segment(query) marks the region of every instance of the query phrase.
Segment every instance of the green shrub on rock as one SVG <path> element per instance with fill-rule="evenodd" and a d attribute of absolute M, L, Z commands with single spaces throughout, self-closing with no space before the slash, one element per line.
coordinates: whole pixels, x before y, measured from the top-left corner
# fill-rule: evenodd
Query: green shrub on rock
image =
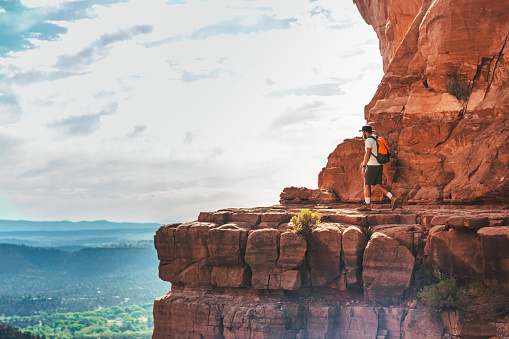
<path fill-rule="evenodd" d="M 457 286 L 456 279 L 452 278 L 447 278 L 449 279 L 442 280 L 436 284 L 424 287 L 423 291 L 419 293 L 419 296 L 423 302 L 425 302 L 428 306 L 439 310 L 454 309 L 458 309 L 460 305 L 459 304 L 462 293 L 461 289 Z"/>
<path fill-rule="evenodd" d="M 313 212 L 309 210 L 305 209 L 301 209 L 299 215 L 292 217 L 290 222 L 293 224 L 293 228 L 296 232 L 298 234 L 302 236 L 307 240 L 309 240 L 313 227 L 321 222 L 321 214 L 318 212 Z"/>

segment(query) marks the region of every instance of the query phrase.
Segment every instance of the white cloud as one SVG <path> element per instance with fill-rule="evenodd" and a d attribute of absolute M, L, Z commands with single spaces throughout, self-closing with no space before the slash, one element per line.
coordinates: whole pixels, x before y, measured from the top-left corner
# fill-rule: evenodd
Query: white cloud
<path fill-rule="evenodd" d="M 196 218 L 199 211 L 231 207 L 275 204 L 283 187 L 291 185 L 315 187 L 319 170 L 325 165 L 327 156 L 343 138 L 354 136 L 363 119 L 363 107 L 371 98 L 381 77 L 381 63 L 374 32 L 362 21 L 353 4 L 348 0 L 288 1 L 189 1 L 185 4 L 168 5 L 163 1 L 133 1 L 105 6 L 92 5 L 87 19 L 52 21 L 68 30 L 55 41 L 32 41 L 38 48 L 12 53 L 0 60 L 0 89 L 10 101 L 0 100 L 0 113 L 12 115 L 0 132 L 0 136 L 16 140 L 16 146 L 9 146 L 9 162 L 0 163 L 0 195 L 26 219 L 107 220 L 115 221 L 182 221 Z M 297 168 L 293 164 L 297 157 L 310 159 Z M 48 4 L 57 7 L 57 1 Z"/>
<path fill-rule="evenodd" d="M 76 1 L 68 0 L 21 0 L 21 3 L 26 6 L 31 8 L 42 7 L 50 6 L 54 6 L 65 3 L 72 2 L 77 2 L 82 0 L 74 0 Z"/>

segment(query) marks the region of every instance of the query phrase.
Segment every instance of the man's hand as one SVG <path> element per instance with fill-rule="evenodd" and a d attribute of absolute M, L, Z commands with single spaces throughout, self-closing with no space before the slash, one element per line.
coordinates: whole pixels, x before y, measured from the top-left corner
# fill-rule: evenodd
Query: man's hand
<path fill-rule="evenodd" d="M 362 164 L 361 165 L 361 172 L 362 176 L 365 176 L 366 171 L 366 167 Z"/>

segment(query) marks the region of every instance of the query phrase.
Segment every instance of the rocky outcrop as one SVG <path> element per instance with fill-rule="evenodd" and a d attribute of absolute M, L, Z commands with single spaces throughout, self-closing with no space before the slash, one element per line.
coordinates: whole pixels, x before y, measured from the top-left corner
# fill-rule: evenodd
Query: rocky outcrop
<path fill-rule="evenodd" d="M 157 299 L 154 304 L 154 321 L 156 325 L 153 338 L 293 338 L 403 338 L 420 338 L 437 339 L 442 338 L 443 326 L 435 321 L 433 311 L 406 307 L 397 308 L 378 307 L 358 305 L 347 305 L 343 302 L 298 296 L 264 296 L 246 291 L 220 291 L 213 294 L 204 290 L 195 289 L 191 290 L 174 287 L 170 293 Z"/>
<path fill-rule="evenodd" d="M 509 227 L 504 226 L 500 227 L 485 227 L 478 230 L 472 228 L 444 225 L 442 226 L 436 226 L 431 229 L 426 252 L 430 266 L 431 267 L 447 274 L 458 278 L 467 280 L 474 276 L 480 276 L 485 282 L 494 286 L 504 286 L 509 289 Z"/>
<path fill-rule="evenodd" d="M 445 315 L 441 321 L 432 320 L 431 312 L 413 299 L 411 292 L 417 266 L 424 266 L 444 272 L 463 281 L 471 281 L 474 277 L 495 288 L 509 288 L 509 210 L 494 208 L 413 207 L 392 212 L 387 205 L 379 205 L 373 212 L 361 213 L 356 211 L 355 206 L 338 204 L 333 206 L 307 205 L 301 206 L 320 212 L 323 222 L 315 227 L 307 241 L 288 227 L 288 220 L 300 210 L 287 205 L 249 209 L 232 209 L 201 213 L 197 221 L 163 226 L 156 232 L 155 243 L 160 261 L 160 278 L 172 283 L 172 289 L 167 295 L 156 300 L 154 311 L 155 327 L 154 338 L 181 337 L 227 338 L 335 338 L 339 337 L 382 338 L 441 338 L 444 333 L 462 335 L 478 330 L 488 335 L 497 335 L 496 328 L 487 321 L 479 323 L 479 327 L 467 325 L 468 321 L 453 313 Z"/>
<path fill-rule="evenodd" d="M 280 195 L 280 204 L 332 204 L 340 202 L 338 198 L 335 193 L 326 189 L 310 189 L 303 187 L 292 187 L 294 186 L 285 188 Z"/>
<path fill-rule="evenodd" d="M 365 118 L 374 128 L 377 134 L 384 135 L 397 158 L 388 166 L 384 166 L 385 182 L 396 194 L 410 203 L 478 203 L 509 202 L 509 177 L 507 173 L 509 162 L 509 47 L 507 43 L 509 31 L 509 3 L 504 0 L 434 0 L 385 1 L 355 0 L 356 5 L 368 24 L 372 25 L 380 40 L 380 49 L 383 57 L 385 74 L 372 100 L 365 108 Z M 362 140 L 356 137 L 340 144 L 330 155 L 326 166 L 319 175 L 318 183 L 320 188 L 332 190 L 344 202 L 360 201 L 362 197 L 362 180 L 359 169 L 363 151 Z M 447 92 L 447 82 L 456 75 L 464 79 L 471 93 L 461 100 Z M 379 194 L 375 200 L 383 199 Z"/>

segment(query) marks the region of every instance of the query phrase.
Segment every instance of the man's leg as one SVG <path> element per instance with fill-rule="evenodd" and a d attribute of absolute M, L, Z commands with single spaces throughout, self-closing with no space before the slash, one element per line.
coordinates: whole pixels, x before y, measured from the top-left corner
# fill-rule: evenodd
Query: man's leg
<path fill-rule="evenodd" d="M 371 185 L 364 185 L 365 204 L 370 205 L 371 191 Z"/>
<path fill-rule="evenodd" d="M 365 184 L 364 186 L 364 190 L 365 202 L 363 206 L 359 208 L 358 207 L 358 211 L 370 211 L 371 209 L 370 201 L 371 195 L 371 186 Z"/>
<path fill-rule="evenodd" d="M 380 184 L 377 184 L 376 187 L 382 191 L 384 195 L 388 195 L 386 194 L 390 193 L 387 189 Z"/>
<path fill-rule="evenodd" d="M 376 168 L 373 168 L 373 166 L 367 166 L 366 170 L 364 174 L 364 190 L 365 202 L 364 206 L 361 207 L 357 210 L 362 211 L 370 211 L 371 209 L 371 185 L 375 185 L 375 178 L 377 174 Z"/>
<path fill-rule="evenodd" d="M 377 184 L 376 187 L 382 191 L 384 195 L 386 195 L 391 201 L 391 209 L 393 210 L 396 208 L 399 201 L 400 200 L 396 197 L 394 197 L 392 193 L 385 188 L 380 184 Z"/>

